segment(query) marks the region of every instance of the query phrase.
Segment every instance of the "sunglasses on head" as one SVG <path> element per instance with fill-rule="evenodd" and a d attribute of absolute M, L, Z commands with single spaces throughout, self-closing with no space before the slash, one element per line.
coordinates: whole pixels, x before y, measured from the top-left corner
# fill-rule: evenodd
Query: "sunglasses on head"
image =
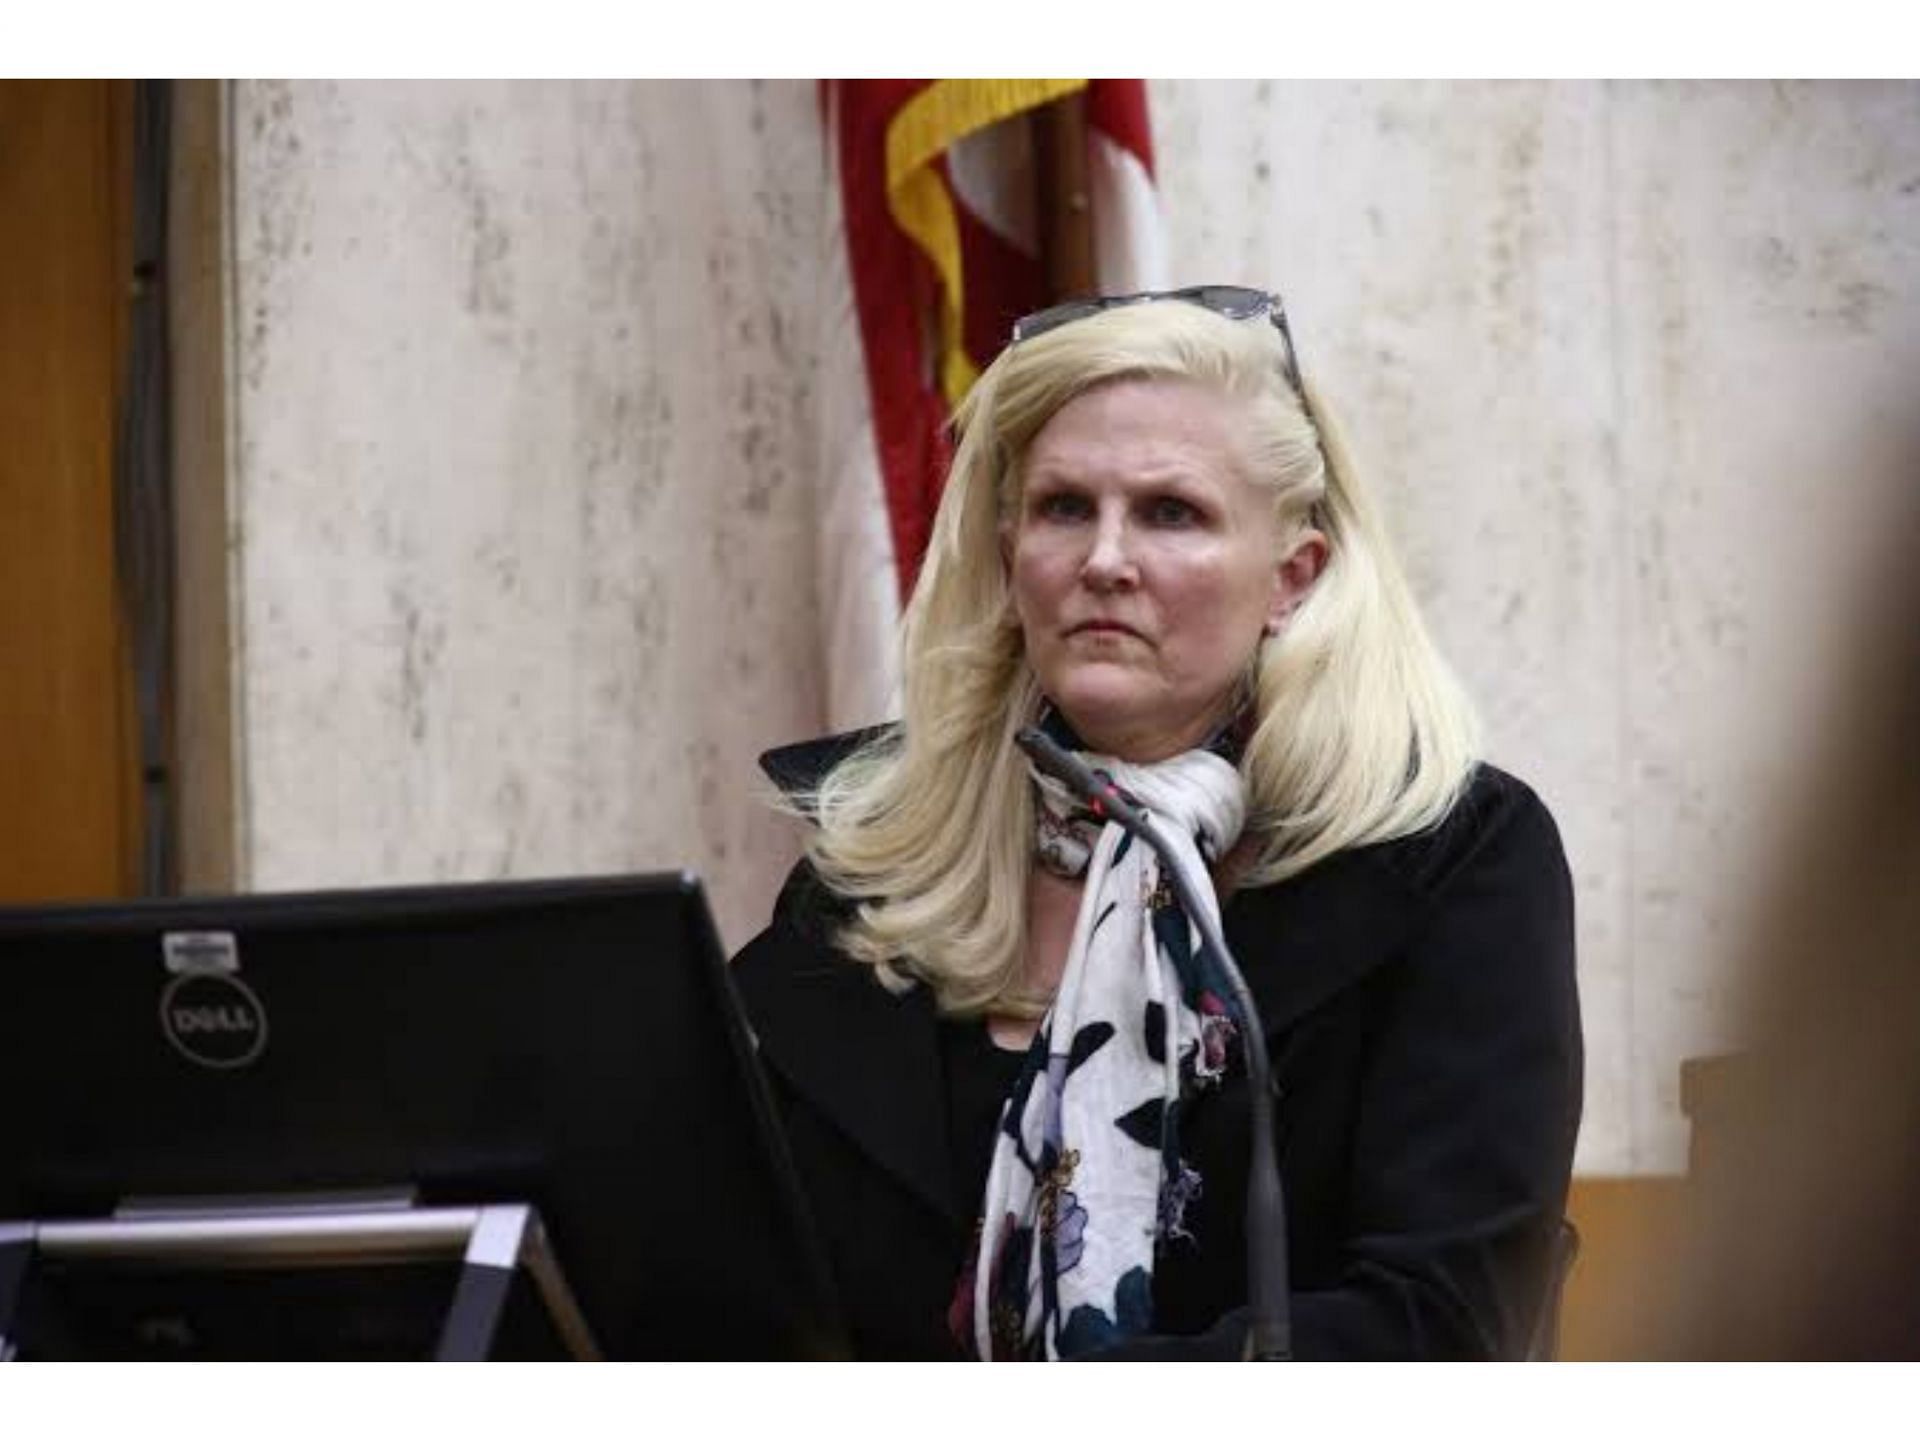
<path fill-rule="evenodd" d="M 1014 323 L 1010 344 L 1016 344 L 1113 308 L 1158 301 L 1175 301 L 1193 304 L 1233 320 L 1268 318 L 1281 335 L 1285 345 L 1287 378 L 1303 400 L 1305 393 L 1299 369 L 1296 348 L 1279 295 L 1249 287 L 1225 285 L 1205 285 L 1165 291 L 1152 291 L 1072 300 L 1028 314 Z"/>

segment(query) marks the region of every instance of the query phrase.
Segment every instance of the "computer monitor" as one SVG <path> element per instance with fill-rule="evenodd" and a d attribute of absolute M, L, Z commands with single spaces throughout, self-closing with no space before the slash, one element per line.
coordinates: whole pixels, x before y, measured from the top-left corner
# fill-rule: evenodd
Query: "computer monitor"
<path fill-rule="evenodd" d="M 132 1199 L 324 1195 L 411 1187 L 424 1205 L 533 1204 L 602 1352 L 614 1358 L 772 1356 L 833 1352 L 838 1342 L 825 1272 L 700 885 L 685 874 L 0 909 L 0 1221 L 101 1218 Z M 374 1325 L 358 1350 L 322 1312 L 344 1284 L 367 1306 L 430 1312 L 440 1292 L 399 1276 L 307 1273 L 281 1278 L 277 1322 L 202 1316 L 194 1333 L 284 1340 L 378 1354 L 404 1326 Z M 152 1299 L 152 1275 L 94 1290 L 95 1312 L 65 1319 L 69 1344 L 128 1353 L 139 1344 L 117 1329 Z M 306 1326 L 284 1307 L 312 1307 Z"/>

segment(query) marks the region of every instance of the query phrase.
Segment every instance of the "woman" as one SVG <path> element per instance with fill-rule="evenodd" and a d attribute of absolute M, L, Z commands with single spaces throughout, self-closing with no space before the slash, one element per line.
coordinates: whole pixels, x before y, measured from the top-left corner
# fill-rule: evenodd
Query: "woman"
<path fill-rule="evenodd" d="M 1525 785 L 1475 759 L 1472 713 L 1431 644 L 1344 452 L 1300 379 L 1278 299 L 1234 286 L 1073 304 L 1026 319 L 961 408 L 959 446 L 905 627 L 902 725 L 775 752 L 763 762 L 815 827 L 772 921 L 736 964 L 861 1354 L 1237 1356 L 1245 1341 L 1248 1102 L 1239 1014 L 1154 857 L 1032 771 L 1014 736 L 1037 721 L 1153 811 L 1215 902 L 1269 1038 L 1288 1214 L 1294 1349 L 1302 1357 L 1519 1355 L 1540 1319 L 1578 1123 L 1581 1066 L 1568 875 L 1553 820 Z"/>

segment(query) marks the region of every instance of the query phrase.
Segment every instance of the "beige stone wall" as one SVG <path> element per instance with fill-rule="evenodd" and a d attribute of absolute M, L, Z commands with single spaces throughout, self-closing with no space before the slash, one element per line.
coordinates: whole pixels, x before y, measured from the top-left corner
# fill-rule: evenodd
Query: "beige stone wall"
<path fill-rule="evenodd" d="M 813 85 L 789 81 L 605 84 L 238 84 L 231 89 L 231 426 L 239 872 L 256 888 L 694 866 L 709 875 L 723 932 L 737 944 L 759 923 L 794 843 L 755 797 L 754 753 L 821 724 L 812 503 L 825 212 Z M 1772 837 L 1768 797 L 1791 758 L 1852 534 L 1876 514 L 1857 459 L 1920 360 L 1920 90 L 1913 86 L 1153 84 L 1153 103 L 1176 274 L 1271 283 L 1287 292 L 1306 362 L 1342 410 L 1388 508 L 1437 633 L 1484 704 L 1494 757 L 1536 784 L 1560 816 L 1578 883 L 1589 1053 L 1586 1170 L 1658 1171 L 1682 1160 L 1674 1067 L 1724 1034 L 1729 948 L 1751 862 Z"/>
<path fill-rule="evenodd" d="M 1920 86 L 1828 84 L 1165 84 L 1152 89 L 1177 272 L 1193 278 L 1251 278 L 1286 292 L 1306 363 L 1333 396 L 1386 500 L 1429 618 L 1486 711 L 1492 757 L 1536 785 L 1558 815 L 1576 875 L 1589 1065 L 1582 1167 L 1608 1172 L 1673 1168 L 1684 1161 L 1678 1061 L 1724 1043 L 1749 876 L 1779 838 L 1778 788 L 1796 766 L 1856 546 L 1880 513 L 1875 448 L 1912 409 L 1920 359 Z"/>
<path fill-rule="evenodd" d="M 813 286 L 822 176 L 811 92 L 801 84 L 239 84 L 233 93 L 236 447 L 246 881 L 258 889 L 693 866 L 709 877 L 724 931 L 747 935 L 794 848 L 748 793 L 754 753 L 818 725 L 809 495 Z"/>

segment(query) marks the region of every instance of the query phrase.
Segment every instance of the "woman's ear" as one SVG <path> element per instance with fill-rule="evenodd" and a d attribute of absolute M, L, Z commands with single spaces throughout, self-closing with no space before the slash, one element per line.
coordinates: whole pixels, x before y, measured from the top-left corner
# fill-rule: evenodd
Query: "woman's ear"
<path fill-rule="evenodd" d="M 1306 527 L 1294 536 L 1289 548 L 1276 566 L 1273 594 L 1265 629 L 1268 635 L 1277 635 L 1290 617 L 1311 591 L 1325 567 L 1329 547 L 1325 535 L 1317 529 Z"/>

